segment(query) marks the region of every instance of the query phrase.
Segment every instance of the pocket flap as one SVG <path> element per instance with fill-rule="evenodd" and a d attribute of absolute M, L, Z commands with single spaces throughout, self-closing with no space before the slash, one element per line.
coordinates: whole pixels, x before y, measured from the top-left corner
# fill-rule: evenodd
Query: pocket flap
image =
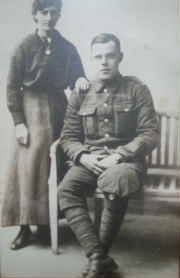
<path fill-rule="evenodd" d="M 115 111 L 124 112 L 128 112 L 134 110 L 133 103 L 131 102 L 123 102 L 121 103 L 115 104 L 114 109 Z"/>
<path fill-rule="evenodd" d="M 83 108 L 82 106 L 78 112 L 78 115 L 82 116 L 86 116 L 95 114 L 96 110 L 96 107 L 94 106 L 85 106 L 87 107 L 84 106 Z"/>

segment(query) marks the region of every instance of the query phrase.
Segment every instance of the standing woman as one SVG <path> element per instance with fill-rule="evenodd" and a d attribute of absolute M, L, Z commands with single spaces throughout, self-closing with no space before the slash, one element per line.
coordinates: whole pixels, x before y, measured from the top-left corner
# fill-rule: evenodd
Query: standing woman
<path fill-rule="evenodd" d="M 48 211 L 48 185 L 49 163 L 49 148 L 52 142 L 58 138 L 62 127 L 67 100 L 63 90 L 69 86 L 72 88 L 76 82 L 76 88 L 84 89 L 88 86 L 88 82 L 84 77 L 84 72 L 80 58 L 75 47 L 63 37 L 54 28 L 60 16 L 62 4 L 61 0 L 34 0 L 32 6 L 32 13 L 36 26 L 35 33 L 28 35 L 17 48 L 11 60 L 9 74 L 7 84 L 7 105 L 12 116 L 15 128 L 15 145 L 9 167 L 3 198 L 1 224 L 3 226 L 8 226 L 19 225 L 20 229 L 16 237 L 11 244 L 11 249 L 15 250 L 23 247 L 29 244 L 31 234 L 30 225 L 38 225 L 38 233 L 41 238 L 48 229 L 49 218 Z"/>

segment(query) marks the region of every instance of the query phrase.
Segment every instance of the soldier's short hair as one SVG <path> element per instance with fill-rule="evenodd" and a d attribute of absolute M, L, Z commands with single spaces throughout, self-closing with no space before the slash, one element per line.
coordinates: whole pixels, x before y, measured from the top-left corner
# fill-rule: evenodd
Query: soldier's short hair
<path fill-rule="evenodd" d="M 32 7 L 32 15 L 34 15 L 38 12 L 36 11 L 42 11 L 42 10 L 51 6 L 53 6 L 59 10 L 61 10 L 62 6 L 62 0 L 33 0 Z"/>
<path fill-rule="evenodd" d="M 102 33 L 98 35 L 93 38 L 91 42 L 91 49 L 93 45 L 99 43 L 106 43 L 110 41 L 113 41 L 116 45 L 118 51 L 121 52 L 121 46 L 120 41 L 114 34 L 108 33 Z"/>

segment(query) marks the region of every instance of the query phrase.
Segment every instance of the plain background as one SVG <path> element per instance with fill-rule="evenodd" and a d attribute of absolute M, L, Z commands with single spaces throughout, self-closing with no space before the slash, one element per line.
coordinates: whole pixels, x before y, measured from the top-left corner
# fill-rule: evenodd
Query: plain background
<path fill-rule="evenodd" d="M 120 66 L 120 72 L 125 75 L 135 75 L 149 86 L 154 99 L 156 110 L 177 112 L 180 100 L 179 89 L 179 78 L 180 57 L 179 53 L 180 39 L 178 27 L 179 22 L 179 0 L 173 0 L 86 0 L 64 0 L 61 19 L 56 27 L 62 34 L 76 45 L 80 54 L 88 77 L 91 78 L 93 70 L 90 57 L 90 43 L 93 37 L 99 33 L 104 32 L 110 32 L 115 34 L 120 38 L 124 54 L 124 58 Z M 31 0 L 0 0 L 0 105 L 0 187 L 3 182 L 3 178 L 5 174 L 6 159 L 9 151 L 9 145 L 12 129 L 12 121 L 6 106 L 6 81 L 10 58 L 15 47 L 28 33 L 34 32 L 34 25 L 31 14 Z"/>

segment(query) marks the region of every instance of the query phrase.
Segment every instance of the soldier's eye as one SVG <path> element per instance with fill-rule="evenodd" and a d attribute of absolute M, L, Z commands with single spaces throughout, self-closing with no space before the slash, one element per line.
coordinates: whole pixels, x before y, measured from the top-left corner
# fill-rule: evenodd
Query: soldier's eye
<path fill-rule="evenodd" d="M 45 10 L 43 10 L 40 12 L 44 15 L 48 15 L 49 11 Z"/>
<path fill-rule="evenodd" d="M 116 55 L 113 53 L 109 53 L 108 56 L 108 58 L 112 58 L 110 59 L 115 58 Z"/>
<path fill-rule="evenodd" d="M 95 58 L 96 59 L 98 60 L 102 58 L 102 56 L 100 55 L 96 55 Z"/>

